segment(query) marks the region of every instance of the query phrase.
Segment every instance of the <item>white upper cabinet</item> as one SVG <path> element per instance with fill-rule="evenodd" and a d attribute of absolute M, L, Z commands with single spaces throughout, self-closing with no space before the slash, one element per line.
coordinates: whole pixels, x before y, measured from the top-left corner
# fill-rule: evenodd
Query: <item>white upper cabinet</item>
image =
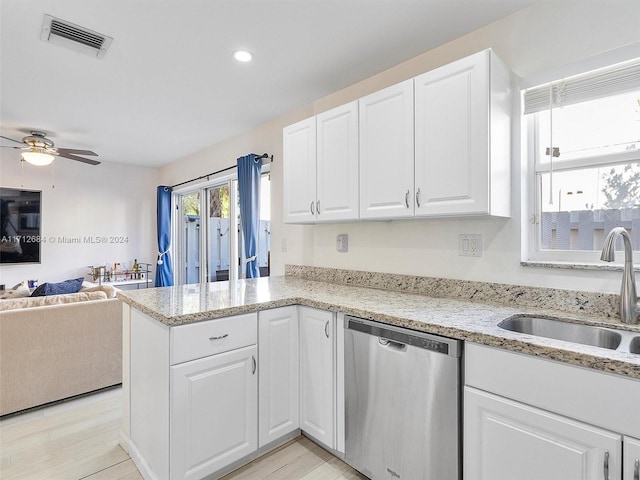
<path fill-rule="evenodd" d="M 317 123 L 317 184 L 316 221 L 321 222 L 328 222 L 358 219 L 358 104 L 354 101 L 318 115 L 316 119 Z"/>
<path fill-rule="evenodd" d="M 285 128 L 283 133 L 285 223 L 307 223 L 346 221 L 358 219 L 393 219 L 417 217 L 466 216 L 510 216 L 511 111 L 512 95 L 510 70 L 488 49 L 364 97 Z"/>
<path fill-rule="evenodd" d="M 412 217 L 414 213 L 414 150 L 413 119 L 414 113 L 413 80 L 408 80 L 359 99 L 360 165 L 360 219 L 382 219 Z"/>
<path fill-rule="evenodd" d="M 289 223 L 314 223 L 316 216 L 316 117 L 311 117 L 283 129 L 284 206 L 284 222 Z"/>
<path fill-rule="evenodd" d="M 491 50 L 486 50 L 433 70 L 415 78 L 415 168 L 416 216 L 438 216 L 481 215 L 510 216 L 510 120 L 511 100 L 510 73 Z"/>

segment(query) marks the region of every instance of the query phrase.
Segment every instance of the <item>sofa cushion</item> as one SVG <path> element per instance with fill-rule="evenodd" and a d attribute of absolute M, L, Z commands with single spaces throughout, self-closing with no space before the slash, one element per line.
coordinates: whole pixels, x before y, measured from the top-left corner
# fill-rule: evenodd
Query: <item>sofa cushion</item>
<path fill-rule="evenodd" d="M 83 286 L 80 290 L 80 292 L 93 292 L 100 291 L 104 292 L 107 296 L 107 298 L 116 298 L 117 290 L 114 286 L 110 285 L 96 285 L 89 287 Z M 83 284 L 85 285 L 88 283 L 86 282 Z"/>
<path fill-rule="evenodd" d="M 0 299 L 7 299 L 14 298 L 29 297 L 31 294 L 31 292 L 26 281 L 24 281 L 12 287 L 12 289 L 8 290 L 1 295 L 0 294 Z"/>
<path fill-rule="evenodd" d="M 36 288 L 31 295 L 32 297 L 52 295 L 57 295 L 75 293 L 79 291 L 82 285 L 84 279 L 81 277 L 79 278 L 66 280 L 58 283 L 44 283 Z"/>
<path fill-rule="evenodd" d="M 103 291 L 97 291 L 93 292 L 80 292 L 69 294 L 33 297 L 17 298 L 13 298 L 0 301 L 0 311 L 12 310 L 42 306 L 51 305 L 73 303 L 94 300 L 107 300 L 107 294 Z"/>

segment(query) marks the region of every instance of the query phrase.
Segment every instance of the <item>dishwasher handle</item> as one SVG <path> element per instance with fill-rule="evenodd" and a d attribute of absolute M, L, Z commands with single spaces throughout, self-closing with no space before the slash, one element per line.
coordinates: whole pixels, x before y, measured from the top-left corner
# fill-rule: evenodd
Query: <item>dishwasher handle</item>
<path fill-rule="evenodd" d="M 406 351 L 407 349 L 407 345 L 403 343 L 398 342 L 381 337 L 380 337 L 378 341 L 379 344 L 383 347 L 385 347 L 402 352 Z"/>

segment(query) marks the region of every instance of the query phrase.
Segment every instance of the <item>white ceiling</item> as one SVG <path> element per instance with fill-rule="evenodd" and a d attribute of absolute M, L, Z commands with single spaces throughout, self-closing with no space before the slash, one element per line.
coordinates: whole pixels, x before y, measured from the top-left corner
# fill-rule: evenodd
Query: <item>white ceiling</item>
<path fill-rule="evenodd" d="M 95 150 L 101 161 L 157 166 L 170 163 L 304 105 L 535 3 L 531 0 L 2 0 L 0 7 L 0 134 L 20 140 L 30 129 L 44 129 L 59 147 Z M 99 59 L 39 40 L 44 14 L 49 14 L 115 38 L 104 59 Z M 255 61 L 243 65 L 232 59 L 232 51 L 242 47 L 255 52 Z M 18 150 L 2 149 L 3 155 L 20 155 Z"/>

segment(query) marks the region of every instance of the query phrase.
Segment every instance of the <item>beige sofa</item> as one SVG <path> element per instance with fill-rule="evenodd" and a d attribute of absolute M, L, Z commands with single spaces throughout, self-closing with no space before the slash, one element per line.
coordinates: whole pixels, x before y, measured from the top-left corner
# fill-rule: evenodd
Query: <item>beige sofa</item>
<path fill-rule="evenodd" d="M 122 382 L 122 308 L 120 300 L 97 294 L 80 293 L 61 299 L 62 303 L 49 305 L 54 299 L 44 300 L 32 299 L 0 300 L 0 302 L 21 302 L 25 305 L 13 309 L 0 311 L 0 416 L 118 384 Z"/>

